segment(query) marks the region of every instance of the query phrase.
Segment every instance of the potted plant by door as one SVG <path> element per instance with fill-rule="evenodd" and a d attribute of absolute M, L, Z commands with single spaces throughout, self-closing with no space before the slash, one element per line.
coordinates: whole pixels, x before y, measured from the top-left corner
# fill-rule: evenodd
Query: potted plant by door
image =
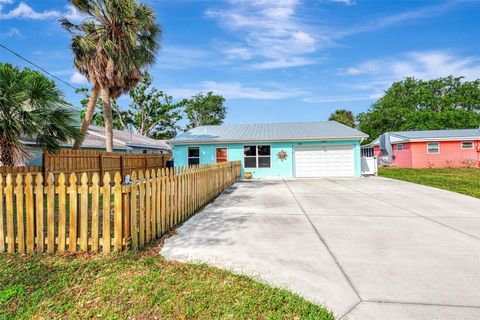
<path fill-rule="evenodd" d="M 250 180 L 252 177 L 252 172 L 245 172 L 244 177 L 246 178 L 244 179 Z"/>

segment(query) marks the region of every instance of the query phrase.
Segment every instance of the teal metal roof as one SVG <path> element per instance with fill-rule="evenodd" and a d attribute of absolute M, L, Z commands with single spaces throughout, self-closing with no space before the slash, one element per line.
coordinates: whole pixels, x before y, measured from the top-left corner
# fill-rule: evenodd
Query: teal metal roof
<path fill-rule="evenodd" d="M 323 121 L 321 122 L 303 122 L 281 123 L 251 124 L 240 124 L 209 126 L 200 126 L 178 135 L 170 141 L 173 144 L 197 143 L 220 142 L 266 141 L 305 140 L 353 139 L 362 139 L 369 136 L 364 133 L 334 121 Z"/>

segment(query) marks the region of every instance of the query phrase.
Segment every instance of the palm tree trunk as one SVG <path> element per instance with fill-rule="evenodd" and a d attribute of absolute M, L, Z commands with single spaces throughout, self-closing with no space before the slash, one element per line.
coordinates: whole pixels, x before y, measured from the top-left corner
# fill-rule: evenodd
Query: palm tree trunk
<path fill-rule="evenodd" d="M 105 127 L 106 149 L 107 152 L 113 152 L 113 126 L 112 111 L 110 103 L 110 96 L 109 89 L 107 88 L 102 88 L 101 91 L 102 94 L 103 112 Z"/>
<path fill-rule="evenodd" d="M 14 152 L 11 143 L 8 139 L 9 138 L 2 138 L 0 141 L 0 165 L 5 166 L 13 166 L 14 164 L 13 154 Z"/>
<path fill-rule="evenodd" d="M 81 135 L 74 143 L 73 148 L 77 150 L 80 149 L 82 145 L 86 135 L 95 110 L 97 100 L 100 89 L 98 85 L 96 85 L 92 88 L 92 92 L 89 101 L 87 105 L 87 109 L 85 115 L 83 119 L 80 127 Z"/>

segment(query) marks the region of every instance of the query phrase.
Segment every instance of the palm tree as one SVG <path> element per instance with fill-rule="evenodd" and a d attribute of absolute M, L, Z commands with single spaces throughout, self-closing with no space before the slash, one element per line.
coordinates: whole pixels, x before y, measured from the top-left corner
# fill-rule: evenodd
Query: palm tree
<path fill-rule="evenodd" d="M 107 151 L 113 151 L 112 114 L 110 99 L 116 98 L 134 88 L 140 81 L 142 68 L 154 63 L 156 53 L 160 47 L 159 42 L 161 31 L 155 20 L 153 9 L 134 0 L 70 0 L 72 4 L 85 18 L 80 24 L 75 24 L 62 17 L 60 21 L 62 26 L 72 34 L 71 47 L 74 58 L 74 63 L 79 72 L 85 76 L 93 86 L 86 113 L 81 125 L 82 134 L 86 133 L 94 112 L 97 97 L 101 92 L 103 108 L 103 114 L 105 122 L 106 144 Z M 79 148 L 82 143 L 81 139 L 75 143 L 74 147 Z"/>
<path fill-rule="evenodd" d="M 10 166 L 23 164 L 33 156 L 21 142 L 21 138 L 32 139 L 36 140 L 38 146 L 49 152 L 56 152 L 62 144 L 79 137 L 80 133 L 72 111 L 65 109 L 69 104 L 63 100 L 61 91 L 56 87 L 55 83 L 38 72 L 26 68 L 21 70 L 9 64 L 0 63 L 0 165 Z"/>
<path fill-rule="evenodd" d="M 328 120 L 338 122 L 350 127 L 354 128 L 355 126 L 355 119 L 353 114 L 352 111 L 351 111 L 344 109 L 337 109 L 329 116 Z"/>

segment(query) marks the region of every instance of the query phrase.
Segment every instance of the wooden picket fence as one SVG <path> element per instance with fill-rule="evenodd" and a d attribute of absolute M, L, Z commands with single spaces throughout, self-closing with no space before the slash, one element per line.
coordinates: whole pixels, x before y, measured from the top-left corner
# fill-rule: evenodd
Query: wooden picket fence
<path fill-rule="evenodd" d="M 46 183 L 49 172 L 52 173 L 57 180 L 60 173 L 68 174 L 75 173 L 77 176 L 77 180 L 80 180 L 83 173 L 87 173 L 88 179 L 92 180 L 93 173 L 97 173 L 102 180 L 105 173 L 109 172 L 112 178 L 116 172 L 120 172 L 121 176 L 131 175 L 133 171 L 140 171 L 155 170 L 166 167 L 166 162 L 172 157 L 168 154 L 140 154 L 128 153 L 108 152 L 93 150 L 79 150 L 61 149 L 57 154 L 53 154 L 46 152 L 43 153 L 43 166 L 0 166 L 0 173 L 5 179 L 7 174 L 11 173 L 15 184 L 16 182 L 16 176 L 19 172 L 23 174 L 30 173 L 42 173 Z"/>
<path fill-rule="evenodd" d="M 142 171 L 132 173 L 130 183 L 122 183 L 122 178 L 119 172 L 115 173 L 113 181 L 109 172 L 105 173 L 102 182 L 98 173 L 93 173 L 91 180 L 84 172 L 79 182 L 75 173 L 68 175 L 60 173 L 56 182 L 52 173 L 48 175 L 46 185 L 41 174 L 17 174 L 15 183 L 9 173 L 4 180 L 0 174 L 0 252 L 16 253 L 69 252 L 102 252 L 118 251 L 126 249 L 139 250 L 153 240 L 159 238 L 185 220 L 228 187 L 240 177 L 240 161 L 217 164 Z"/>

